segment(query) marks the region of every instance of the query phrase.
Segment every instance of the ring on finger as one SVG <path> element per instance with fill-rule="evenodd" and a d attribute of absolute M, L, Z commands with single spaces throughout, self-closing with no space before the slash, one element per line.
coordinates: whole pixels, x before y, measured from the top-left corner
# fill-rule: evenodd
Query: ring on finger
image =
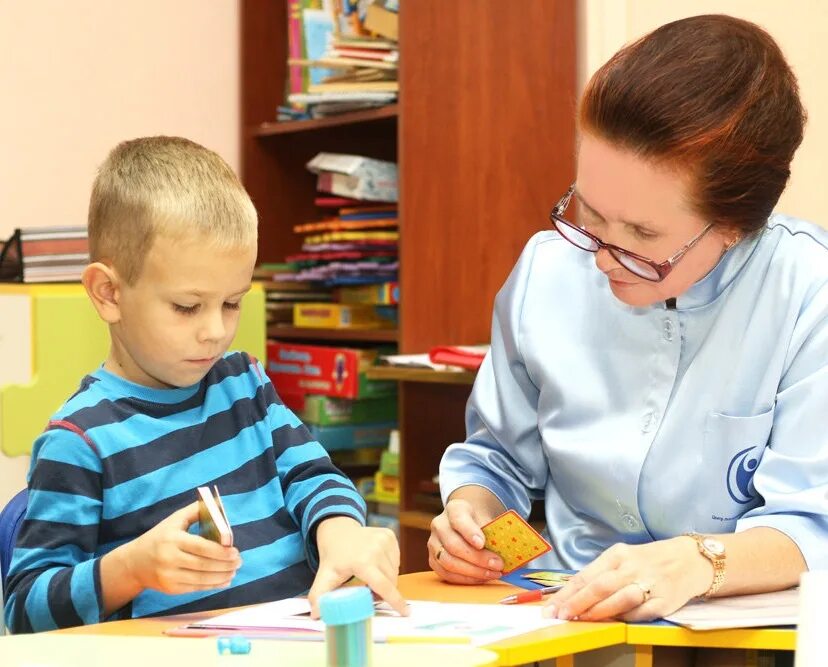
<path fill-rule="evenodd" d="M 641 582 L 637 581 L 633 581 L 632 584 L 636 586 L 641 590 L 643 597 L 641 604 L 645 604 L 652 596 L 651 588 Z"/>

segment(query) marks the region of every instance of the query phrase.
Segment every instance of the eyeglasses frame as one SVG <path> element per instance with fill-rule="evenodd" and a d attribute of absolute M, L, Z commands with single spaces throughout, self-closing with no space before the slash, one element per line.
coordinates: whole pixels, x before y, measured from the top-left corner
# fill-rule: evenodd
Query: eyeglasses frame
<path fill-rule="evenodd" d="M 666 260 L 660 263 L 615 245 L 606 243 L 590 232 L 564 218 L 563 215 L 575 193 L 576 185 L 573 183 L 564 195 L 552 209 L 549 215 L 550 220 L 556 228 L 558 224 L 565 225 L 590 239 L 597 246 L 594 250 L 580 247 L 559 231 L 563 238 L 579 249 L 594 253 L 605 248 L 624 268 L 640 278 L 653 282 L 661 282 L 668 276 L 675 266 L 713 227 L 713 223 L 708 224 L 703 230 Z M 652 278 L 641 274 L 631 269 L 619 259 L 616 253 L 629 257 L 650 267 L 654 270 L 658 277 Z"/>

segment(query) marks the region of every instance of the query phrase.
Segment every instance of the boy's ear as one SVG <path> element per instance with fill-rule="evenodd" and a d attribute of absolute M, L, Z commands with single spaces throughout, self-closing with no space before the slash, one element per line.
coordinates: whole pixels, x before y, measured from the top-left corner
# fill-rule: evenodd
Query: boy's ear
<path fill-rule="evenodd" d="M 109 324 L 116 324 L 120 319 L 120 280 L 115 270 L 110 266 L 101 262 L 92 262 L 84 269 L 81 280 L 92 303 L 101 318 Z"/>

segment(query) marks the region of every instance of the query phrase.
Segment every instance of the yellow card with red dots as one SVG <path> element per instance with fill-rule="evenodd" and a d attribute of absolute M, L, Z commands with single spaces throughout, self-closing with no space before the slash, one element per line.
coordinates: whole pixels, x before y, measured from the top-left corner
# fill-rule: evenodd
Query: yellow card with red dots
<path fill-rule="evenodd" d="M 526 563 L 551 550 L 551 545 L 521 517 L 513 510 L 508 510 L 481 528 L 485 538 L 485 548 L 500 556 L 504 563 L 503 573 L 507 574 L 520 567 Z"/>

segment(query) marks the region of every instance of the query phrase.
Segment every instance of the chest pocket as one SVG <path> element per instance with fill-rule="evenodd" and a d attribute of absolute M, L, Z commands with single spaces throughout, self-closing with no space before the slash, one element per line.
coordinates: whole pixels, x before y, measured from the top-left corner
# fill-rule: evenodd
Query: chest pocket
<path fill-rule="evenodd" d="M 739 417 L 713 412 L 708 414 L 705 427 L 703 468 L 708 479 L 708 492 L 705 504 L 711 512 L 710 520 L 721 529 L 723 523 L 731 527 L 740 516 L 761 502 L 753 483 L 753 477 L 761 461 L 765 449 L 769 441 L 773 424 L 774 408 L 754 416 Z"/>

